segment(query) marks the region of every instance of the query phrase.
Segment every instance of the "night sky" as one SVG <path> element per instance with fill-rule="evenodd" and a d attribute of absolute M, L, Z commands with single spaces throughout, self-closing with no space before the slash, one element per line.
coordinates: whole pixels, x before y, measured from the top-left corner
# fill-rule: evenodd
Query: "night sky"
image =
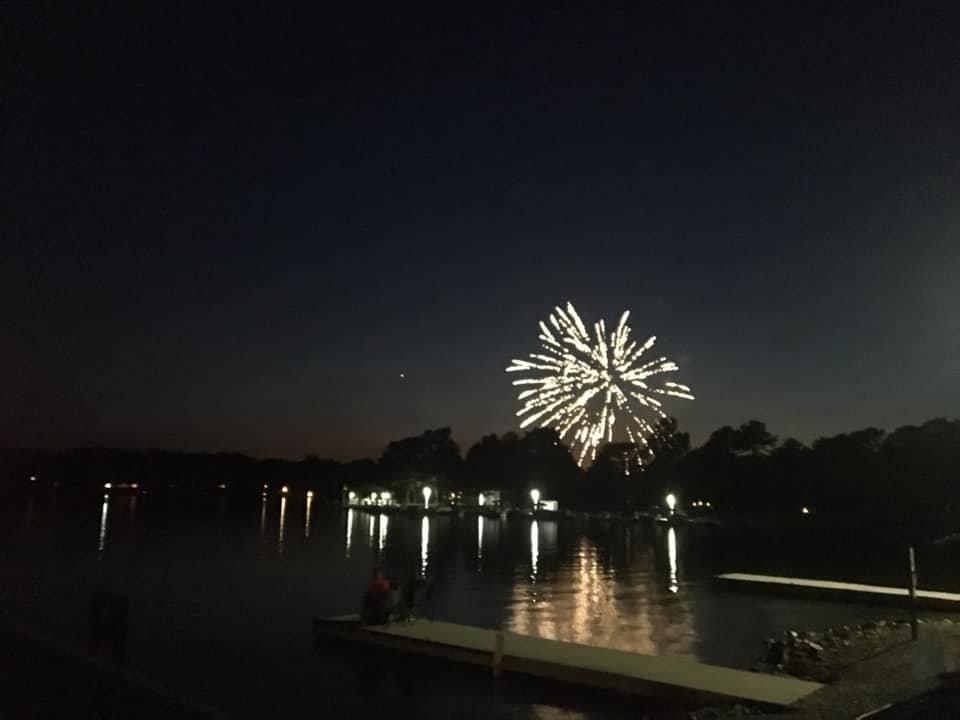
<path fill-rule="evenodd" d="M 887 428 L 960 412 L 960 12 L 954 2 L 706 3 L 555 4 L 498 10 L 486 5 L 342 5 L 305 15 L 272 3 L 257 13 L 204 3 L 41 5 L 4 10 L 0 80 L 0 445 L 61 448 L 87 444 L 347 458 L 376 454 L 392 439 L 450 424 L 464 449 L 485 433 L 517 429 L 515 392 L 503 370 L 513 358 L 537 349 L 537 324 L 558 303 L 572 301 L 588 321 L 630 310 L 636 335 L 658 334 L 658 348 L 678 361 L 698 400 L 669 406 L 697 444 L 718 426 L 760 418 L 780 437 L 812 438 L 871 425 Z"/>

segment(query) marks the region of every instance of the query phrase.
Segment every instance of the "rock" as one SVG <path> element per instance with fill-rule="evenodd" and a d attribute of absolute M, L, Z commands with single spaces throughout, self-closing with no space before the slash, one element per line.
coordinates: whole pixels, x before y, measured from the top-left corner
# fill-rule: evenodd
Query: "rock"
<path fill-rule="evenodd" d="M 877 629 L 877 622 L 869 621 L 861 624 L 859 629 L 866 631 L 872 631 Z"/>
<path fill-rule="evenodd" d="M 853 643 L 849 640 L 843 640 L 842 642 L 842 646 L 846 648 L 849 648 L 853 646 Z"/>
<path fill-rule="evenodd" d="M 769 665 L 778 667 L 783 664 L 787 656 L 786 647 L 784 643 L 780 641 L 773 641 L 768 643 L 767 654 L 764 662 Z"/>
<path fill-rule="evenodd" d="M 794 640 L 798 639 L 799 635 L 797 631 L 793 630 L 788 630 L 786 635 L 790 638 L 788 639 Z"/>

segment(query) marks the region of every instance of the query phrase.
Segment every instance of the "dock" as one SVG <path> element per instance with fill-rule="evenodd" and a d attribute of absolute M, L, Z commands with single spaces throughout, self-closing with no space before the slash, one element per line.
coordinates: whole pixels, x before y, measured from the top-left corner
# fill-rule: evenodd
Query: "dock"
<path fill-rule="evenodd" d="M 82 651 L 51 640 L 24 628 L 0 624 L 0 718 L 64 718 L 69 717 L 112 718 L 138 718 L 144 720 L 229 720 L 229 716 L 219 709 L 200 703 L 134 671 L 111 663 Z"/>
<path fill-rule="evenodd" d="M 909 591 L 907 587 L 884 586 L 825 580 L 784 577 L 743 573 L 729 573 L 715 576 L 714 580 L 724 585 L 741 590 L 780 593 L 792 593 L 827 599 L 835 599 L 872 604 L 895 605 L 908 608 L 909 600 Z M 916 606 L 921 609 L 951 612 L 960 612 L 960 594 L 947 592 L 917 589 L 916 594 Z"/>
<path fill-rule="evenodd" d="M 317 618 L 314 622 L 314 641 L 321 647 L 325 641 L 341 641 L 465 664 L 490 668 L 494 674 L 515 673 L 567 684 L 591 687 L 685 704 L 704 704 L 726 701 L 746 701 L 771 706 L 786 707 L 821 688 L 819 683 L 704 664 L 688 659 L 655 656 L 523 635 L 497 630 L 420 619 L 379 626 L 361 626 L 356 615 L 333 618 Z"/>

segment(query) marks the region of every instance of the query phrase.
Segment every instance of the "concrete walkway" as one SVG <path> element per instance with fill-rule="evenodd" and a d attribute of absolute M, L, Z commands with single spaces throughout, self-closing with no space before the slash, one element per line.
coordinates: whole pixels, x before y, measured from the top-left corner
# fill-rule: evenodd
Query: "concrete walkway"
<path fill-rule="evenodd" d="M 905 607 L 909 599 L 909 594 L 907 588 L 813 579 L 774 576 L 743 573 L 729 573 L 715 576 L 715 580 L 725 584 L 744 589 L 753 589 L 793 591 L 804 591 L 812 595 L 825 595 L 845 597 L 853 601 L 877 602 L 901 604 Z M 960 594 L 947 592 L 918 589 L 916 594 L 918 607 L 931 608 L 953 612 L 960 612 Z"/>
<path fill-rule="evenodd" d="M 0 627 L 0 718 L 100 718 L 105 720 L 137 718 L 141 720 L 227 720 L 227 715 L 217 709 L 194 702 L 178 693 L 127 669 L 116 666 L 77 650 L 54 643 L 31 632 L 18 628 Z"/>
<path fill-rule="evenodd" d="M 577 684 L 616 688 L 623 691 L 668 698 L 685 695 L 730 700 L 743 700 L 770 705 L 785 706 L 791 705 L 821 688 L 820 684 L 784 676 L 776 676 L 703 664 L 688 659 L 654 656 L 613 649 L 571 643 L 450 623 L 417 620 L 412 622 L 365 628 L 361 630 L 408 640 L 489 654 L 492 662 L 500 645 L 504 672 L 516 671 Z"/>

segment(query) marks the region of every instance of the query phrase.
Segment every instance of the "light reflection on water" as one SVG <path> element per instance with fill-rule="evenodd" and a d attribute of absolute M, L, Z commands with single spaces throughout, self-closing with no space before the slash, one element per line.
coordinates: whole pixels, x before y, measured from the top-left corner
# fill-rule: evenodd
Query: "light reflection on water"
<path fill-rule="evenodd" d="M 579 535 L 573 548 L 563 555 L 557 550 L 557 523 L 544 522 L 535 530 L 532 523 L 529 544 L 531 573 L 514 576 L 512 597 L 504 627 L 514 632 L 579 643 L 624 649 L 651 654 L 694 656 L 696 636 L 690 600 L 678 582 L 676 572 L 678 545 L 676 533 L 671 527 L 665 542 L 623 543 L 627 554 L 619 568 L 611 561 L 608 547 L 586 535 Z M 657 566 L 670 567 L 669 586 L 656 570 Z"/>
<path fill-rule="evenodd" d="M 424 515 L 421 522 L 420 541 L 421 550 L 420 557 L 420 572 L 421 576 L 425 576 L 428 565 L 429 553 L 430 525 L 430 516 Z"/>
<path fill-rule="evenodd" d="M 0 557 L 8 587 L 31 588 L 29 593 L 6 592 L 8 602 L 20 601 L 19 611 L 38 627 L 66 626 L 71 621 L 70 605 L 87 602 L 87 587 L 65 594 L 59 564 L 88 571 L 96 564 L 96 575 L 136 599 L 144 644 L 130 649 L 134 658 L 152 657 L 160 680 L 164 664 L 185 669 L 169 683 L 175 687 L 190 673 L 203 674 L 203 668 L 186 667 L 181 649 L 196 641 L 186 629 L 201 623 L 217 638 L 218 661 L 226 662 L 238 643 L 260 647 L 271 657 L 270 688 L 286 687 L 293 675 L 316 678 L 316 665 L 284 664 L 290 648 L 303 642 L 303 620 L 318 612 L 331 615 L 355 612 L 372 567 L 382 565 L 389 578 L 403 582 L 419 573 L 429 577 L 434 596 L 424 605 L 438 619 L 644 653 L 694 658 L 713 663 L 748 666 L 765 638 L 792 626 L 817 628 L 885 617 L 883 608 L 874 618 L 855 607 L 733 597 L 697 580 L 737 566 L 713 567 L 710 539 L 695 528 L 612 523 L 514 519 L 405 515 L 367 514 L 367 533 L 354 509 L 342 514 L 300 497 L 280 498 L 279 538 L 271 528 L 265 541 L 268 497 L 262 497 L 258 514 L 255 496 L 242 501 L 210 499 L 201 509 L 187 503 L 128 499 L 103 496 L 97 520 L 88 499 L 71 515 L 37 500 L 33 521 L 25 526 L 23 510 L 5 522 L 0 516 L 0 531 L 35 532 L 57 524 L 57 543 L 10 543 L 9 560 Z M 313 542 L 302 542 L 298 532 L 286 533 L 287 510 L 298 529 L 300 508 L 308 508 L 303 527 Z M 241 684 L 258 685 L 261 665 L 251 675 L 223 680 L 233 692 Z M 94 523 L 99 523 L 98 551 L 93 550 Z M 518 717 L 540 716 L 529 704 Z M 732 563 L 750 561 L 753 546 Z M 80 622 L 74 632 L 82 640 L 86 628 Z M 257 555 L 258 539 L 261 548 L 283 550 Z M 195 587 L 210 588 L 198 599 Z M 365 538 L 375 524 L 371 543 Z"/>
<path fill-rule="evenodd" d="M 102 552 L 104 550 L 106 541 L 109 507 L 109 495 L 104 493 L 101 510 L 98 552 Z"/>
<path fill-rule="evenodd" d="M 388 515 L 381 513 L 379 517 L 378 546 L 378 553 L 382 554 L 386 545 L 388 531 L 389 517 Z"/>
<path fill-rule="evenodd" d="M 483 515 L 478 515 L 477 520 L 477 559 L 478 563 L 482 560 L 483 554 L 483 543 L 484 521 L 485 519 Z"/>
<path fill-rule="evenodd" d="M 278 552 L 283 553 L 285 542 L 285 520 L 286 516 L 287 496 L 281 497 L 280 512 L 278 538 Z"/>
<path fill-rule="evenodd" d="M 539 551 L 539 525 L 537 520 L 532 520 L 530 527 L 530 556 L 531 572 L 530 577 L 535 583 L 538 569 Z"/>
<path fill-rule="evenodd" d="M 259 540 L 261 549 L 262 549 L 264 540 L 266 525 L 267 497 L 266 493 L 264 491 L 261 501 L 261 508 L 259 528 Z"/>
<path fill-rule="evenodd" d="M 675 528 L 671 526 L 668 532 L 668 552 L 669 570 L 670 574 L 669 578 L 670 582 L 669 589 L 671 593 L 677 593 L 679 589 L 678 580 L 678 549 L 677 538 Z"/>
<path fill-rule="evenodd" d="M 304 531 L 304 535 L 305 539 L 309 539 L 310 533 L 311 516 L 313 496 L 312 493 L 308 493 L 306 500 L 305 522 Z"/>
<path fill-rule="evenodd" d="M 354 509 L 349 509 L 346 514 L 346 528 L 345 551 L 345 556 L 348 560 L 351 554 L 352 538 L 355 514 Z"/>

